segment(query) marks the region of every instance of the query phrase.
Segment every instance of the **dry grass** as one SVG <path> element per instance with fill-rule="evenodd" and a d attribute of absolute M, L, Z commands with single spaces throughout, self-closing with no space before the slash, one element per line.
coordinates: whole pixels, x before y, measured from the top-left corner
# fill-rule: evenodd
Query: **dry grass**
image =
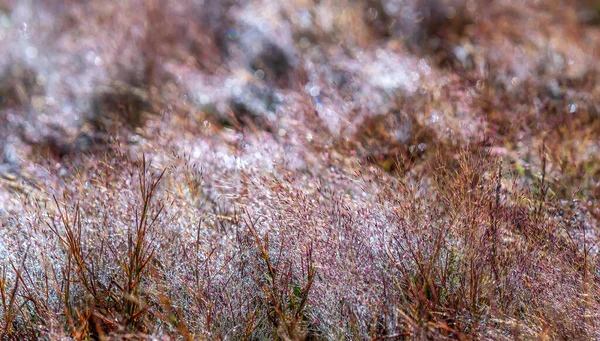
<path fill-rule="evenodd" d="M 487 5 L 463 0 L 366 1 L 293 1 L 279 4 L 266 1 L 179 1 L 168 6 L 153 0 L 131 0 L 115 3 L 56 0 L 43 3 L 0 1 L 0 40 L 9 52 L 0 63 L 0 340 L 301 340 L 594 339 L 600 338 L 598 255 L 599 114 L 597 5 L 591 0 L 570 3 L 496 0 Z"/>

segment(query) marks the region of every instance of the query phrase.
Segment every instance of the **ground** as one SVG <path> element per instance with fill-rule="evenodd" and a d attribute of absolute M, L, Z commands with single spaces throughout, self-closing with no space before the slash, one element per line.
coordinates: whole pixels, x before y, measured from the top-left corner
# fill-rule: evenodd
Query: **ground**
<path fill-rule="evenodd" d="M 0 0 L 0 177 L 0 340 L 121 340 L 125 339 L 246 340 L 600 339 L 600 267 L 597 242 L 600 216 L 600 84 L 600 3 L 596 1 L 425 0 L 157 1 Z"/>

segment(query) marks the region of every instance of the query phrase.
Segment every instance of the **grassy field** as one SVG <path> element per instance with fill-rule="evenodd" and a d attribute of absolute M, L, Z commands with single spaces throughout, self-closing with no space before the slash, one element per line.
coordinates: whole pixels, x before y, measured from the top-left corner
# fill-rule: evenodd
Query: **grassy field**
<path fill-rule="evenodd" d="M 600 338 L 600 259 L 598 253 L 600 206 L 600 3 L 596 0 L 557 1 L 389 0 L 203 0 L 158 1 L 0 0 L 0 215 L 0 340 L 448 340 L 588 340 Z"/>

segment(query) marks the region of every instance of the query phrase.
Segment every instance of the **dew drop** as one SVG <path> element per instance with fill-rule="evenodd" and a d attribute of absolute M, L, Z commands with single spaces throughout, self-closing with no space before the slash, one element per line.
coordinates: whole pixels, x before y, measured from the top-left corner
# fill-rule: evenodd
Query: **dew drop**
<path fill-rule="evenodd" d="M 320 95 L 320 88 L 316 86 L 315 86 L 311 88 L 309 92 L 312 97 L 316 97 Z"/>
<path fill-rule="evenodd" d="M 254 72 L 255 79 L 256 78 L 260 80 L 263 80 L 265 76 L 265 72 L 261 69 L 259 69 Z"/>
<path fill-rule="evenodd" d="M 573 103 L 569 105 L 569 113 L 573 114 L 573 113 L 577 112 L 578 106 L 575 104 Z"/>

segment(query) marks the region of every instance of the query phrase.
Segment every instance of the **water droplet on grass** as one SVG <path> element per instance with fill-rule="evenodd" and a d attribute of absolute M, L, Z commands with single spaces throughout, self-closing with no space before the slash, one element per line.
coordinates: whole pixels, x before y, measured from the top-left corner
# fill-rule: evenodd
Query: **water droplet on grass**
<path fill-rule="evenodd" d="M 38 54 L 38 50 L 35 47 L 31 46 L 27 48 L 25 52 L 27 58 L 30 59 L 34 59 L 36 58 Z"/>
<path fill-rule="evenodd" d="M 309 39 L 305 37 L 302 37 L 299 42 L 300 47 L 304 49 L 309 48 L 311 44 Z"/>
<path fill-rule="evenodd" d="M 578 106 L 575 104 L 573 103 L 569 105 L 569 113 L 573 114 L 573 113 L 577 112 Z"/>
<path fill-rule="evenodd" d="M 313 88 L 312 86 L 309 92 L 312 97 L 316 97 L 320 95 L 320 88 L 315 86 Z"/>
<path fill-rule="evenodd" d="M 254 72 L 255 79 L 256 78 L 260 80 L 263 80 L 265 76 L 265 72 L 261 69 L 259 69 Z"/>
<path fill-rule="evenodd" d="M 233 40 L 235 40 L 239 38 L 239 32 L 237 30 L 233 29 L 229 29 L 227 32 L 227 38 Z"/>

